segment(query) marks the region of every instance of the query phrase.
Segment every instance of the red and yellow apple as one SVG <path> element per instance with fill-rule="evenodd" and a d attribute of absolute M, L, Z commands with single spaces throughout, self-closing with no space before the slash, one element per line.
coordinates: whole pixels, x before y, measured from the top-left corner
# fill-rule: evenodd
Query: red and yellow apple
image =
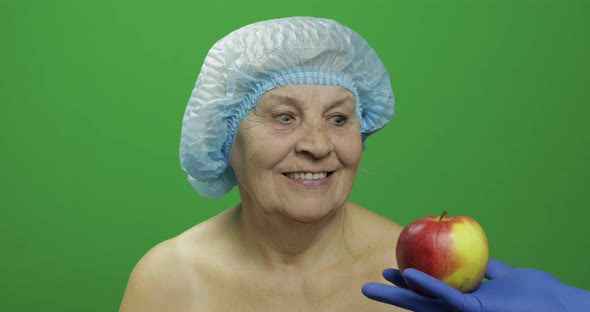
<path fill-rule="evenodd" d="M 446 283 L 464 293 L 473 291 L 480 283 L 485 272 L 489 256 L 488 243 L 486 236 L 481 226 L 473 219 L 467 216 L 448 216 L 445 210 L 441 216 L 429 216 L 420 218 L 408 224 L 401 232 L 396 245 L 396 257 L 398 266 L 401 272 L 408 268 L 417 269 L 434 277 Z M 408 282 L 410 288 L 421 294 L 428 295 L 425 291 Z"/>

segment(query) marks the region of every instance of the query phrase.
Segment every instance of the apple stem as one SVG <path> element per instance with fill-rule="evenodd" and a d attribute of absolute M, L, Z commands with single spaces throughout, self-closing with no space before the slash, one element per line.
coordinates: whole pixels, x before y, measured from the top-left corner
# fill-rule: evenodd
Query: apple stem
<path fill-rule="evenodd" d="M 439 222 L 442 221 L 447 214 L 447 212 L 445 209 L 442 213 L 441 218 L 440 216 Z"/>

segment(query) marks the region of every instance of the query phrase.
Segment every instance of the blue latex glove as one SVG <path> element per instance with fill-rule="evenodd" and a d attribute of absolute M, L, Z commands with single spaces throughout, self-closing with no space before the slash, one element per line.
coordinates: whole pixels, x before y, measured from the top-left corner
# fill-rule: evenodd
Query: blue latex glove
<path fill-rule="evenodd" d="M 539 270 L 527 268 L 514 268 L 498 260 L 490 258 L 485 275 L 489 280 L 480 284 L 476 290 L 470 293 L 463 294 L 443 282 L 415 269 L 406 269 L 402 275 L 398 269 L 386 269 L 383 273 L 383 277 L 399 287 L 378 283 L 368 283 L 363 286 L 362 292 L 371 299 L 419 312 L 459 311 L 474 312 L 534 311 L 538 312 L 575 311 L 590 311 L 590 292 L 562 283 L 550 274 Z M 403 277 L 430 292 L 436 298 L 431 298 L 420 295 L 409 289 Z"/>

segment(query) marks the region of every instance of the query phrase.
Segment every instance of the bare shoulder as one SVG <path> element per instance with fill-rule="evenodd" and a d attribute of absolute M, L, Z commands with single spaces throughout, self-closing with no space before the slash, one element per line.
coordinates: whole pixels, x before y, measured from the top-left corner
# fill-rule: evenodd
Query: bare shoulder
<path fill-rule="evenodd" d="M 349 202 L 348 204 L 349 210 L 354 219 L 359 221 L 357 225 L 365 230 L 368 235 L 372 234 L 376 235 L 389 234 L 389 238 L 393 236 L 397 239 L 397 237 L 403 228 L 404 227 L 390 219 L 376 213 L 369 209 L 365 208 L 353 203 Z"/>
<path fill-rule="evenodd" d="M 397 267 L 395 259 L 395 248 L 399 235 L 404 227 L 388 218 L 378 214 L 370 210 L 353 203 L 348 203 L 351 219 L 355 220 L 354 231 L 356 233 L 355 244 L 360 251 L 366 256 L 371 258 L 371 260 L 367 259 L 377 265 L 382 265 L 381 269 L 388 267 Z"/>
<path fill-rule="evenodd" d="M 217 253 L 211 248 L 222 248 L 223 244 L 218 244 L 223 238 L 218 235 L 215 225 L 222 216 L 220 215 L 197 225 L 177 236 L 158 244 L 147 252 L 135 266 L 130 276 L 120 308 L 119 312 L 182 311 L 196 311 L 200 300 L 198 297 L 207 275 L 211 274 L 210 265 L 214 260 L 210 255 Z"/>
<path fill-rule="evenodd" d="M 174 238 L 160 243 L 147 252 L 136 265 L 131 274 L 128 282 L 120 309 L 121 312 L 142 311 L 163 311 L 169 310 L 171 302 L 181 302 L 190 288 L 191 281 L 186 271 L 188 266 L 182 249 L 179 245 L 178 239 Z"/>

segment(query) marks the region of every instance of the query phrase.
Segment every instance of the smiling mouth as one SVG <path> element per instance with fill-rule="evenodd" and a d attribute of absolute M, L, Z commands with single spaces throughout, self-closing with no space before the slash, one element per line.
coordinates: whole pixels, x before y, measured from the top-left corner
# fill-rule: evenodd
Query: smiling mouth
<path fill-rule="evenodd" d="M 299 180 L 316 180 L 323 179 L 330 175 L 333 172 L 290 172 L 284 174 L 289 178 Z"/>

